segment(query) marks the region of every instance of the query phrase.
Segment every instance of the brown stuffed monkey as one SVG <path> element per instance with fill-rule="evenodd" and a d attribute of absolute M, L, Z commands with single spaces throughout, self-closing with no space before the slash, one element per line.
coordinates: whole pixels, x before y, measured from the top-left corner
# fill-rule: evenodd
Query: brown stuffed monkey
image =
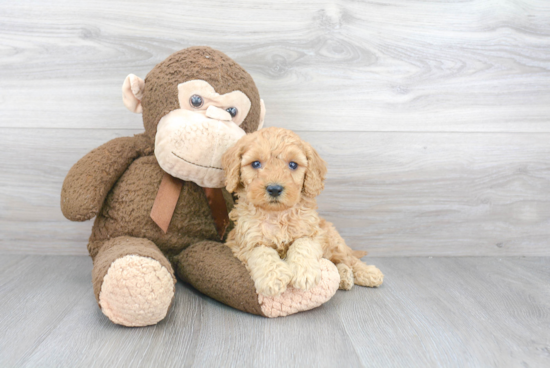
<path fill-rule="evenodd" d="M 130 74 L 123 83 L 123 102 L 130 111 L 143 114 L 145 132 L 132 137 L 116 138 L 91 151 L 73 166 L 64 181 L 61 196 L 61 209 L 66 218 L 73 221 L 84 221 L 96 217 L 88 247 L 93 263 L 92 279 L 95 296 L 102 311 L 114 323 L 129 326 L 154 325 L 165 317 L 174 299 L 176 275 L 202 292 L 223 303 L 246 312 L 270 317 L 289 314 L 315 307 L 330 299 L 338 287 L 339 277 L 335 267 L 325 267 L 320 285 L 308 292 L 289 289 L 288 293 L 273 297 L 258 295 L 246 269 L 222 242 L 230 224 L 227 215 L 233 206 L 233 197 L 223 189 L 225 177 L 221 165 L 221 155 L 242 136 L 260 129 L 263 124 L 265 109 L 254 82 L 249 74 L 225 54 L 207 47 L 193 47 L 175 53 L 154 67 L 144 80 Z"/>

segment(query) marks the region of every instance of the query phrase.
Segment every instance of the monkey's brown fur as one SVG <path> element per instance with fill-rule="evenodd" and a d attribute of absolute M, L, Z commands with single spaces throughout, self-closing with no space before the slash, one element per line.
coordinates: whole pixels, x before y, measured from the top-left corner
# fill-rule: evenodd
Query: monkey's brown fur
<path fill-rule="evenodd" d="M 160 262 L 174 276 L 174 270 L 183 279 L 193 284 L 195 288 L 224 303 L 250 313 L 262 314 L 254 286 L 244 267 L 232 255 L 229 249 L 220 245 L 216 229 L 202 188 L 192 182 L 184 182 L 170 226 L 166 234 L 150 219 L 150 213 L 164 173 L 153 154 L 156 129 L 160 119 L 169 112 L 179 107 L 177 85 L 192 79 L 201 79 L 210 83 L 220 93 L 239 90 L 246 94 L 252 103 L 250 111 L 240 127 L 248 133 L 257 130 L 260 117 L 260 97 L 254 82 L 248 73 L 223 53 L 207 47 L 193 47 L 175 53 L 159 64 L 147 75 L 142 100 L 145 133 L 131 137 L 116 138 L 90 152 L 73 166 L 64 181 L 61 196 L 61 210 L 67 218 L 74 221 L 84 221 L 96 217 L 88 245 L 89 252 L 94 262 L 93 275 L 94 292 L 98 302 L 102 283 L 109 267 L 115 260 L 126 255 L 137 255 L 151 258 Z M 232 209 L 233 203 L 231 196 L 224 191 L 228 209 Z"/>
<path fill-rule="evenodd" d="M 145 80 L 145 89 L 142 101 L 143 109 L 143 119 L 146 132 L 150 137 L 154 138 L 157 124 L 163 116 L 179 107 L 177 85 L 190 80 L 203 80 L 209 82 L 215 89 L 217 93 L 222 94 L 237 90 L 243 92 L 251 101 L 251 108 L 246 118 L 240 126 L 246 133 L 256 131 L 259 123 L 260 115 L 260 97 L 256 86 L 250 75 L 239 65 L 224 54 L 220 52 L 207 47 L 192 47 L 173 54 L 149 72 Z"/>

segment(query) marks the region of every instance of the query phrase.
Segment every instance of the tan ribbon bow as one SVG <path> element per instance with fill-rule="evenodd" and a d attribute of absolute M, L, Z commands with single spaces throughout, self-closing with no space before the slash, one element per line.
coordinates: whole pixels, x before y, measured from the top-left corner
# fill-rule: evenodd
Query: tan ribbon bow
<path fill-rule="evenodd" d="M 182 180 L 174 177 L 167 173 L 164 173 L 160 186 L 151 211 L 150 215 L 154 222 L 162 229 L 164 233 L 167 233 L 183 184 Z M 229 224 L 229 219 L 226 205 L 221 188 L 203 188 L 207 199 L 216 228 L 221 241 Z"/>

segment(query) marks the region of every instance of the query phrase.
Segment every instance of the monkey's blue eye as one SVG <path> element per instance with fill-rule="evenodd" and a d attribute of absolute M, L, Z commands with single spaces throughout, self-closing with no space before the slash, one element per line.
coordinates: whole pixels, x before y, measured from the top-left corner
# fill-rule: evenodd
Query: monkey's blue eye
<path fill-rule="evenodd" d="M 261 162 L 259 161 L 254 161 L 255 162 L 252 162 L 251 166 L 253 167 L 251 168 L 257 169 L 261 168 Z"/>
<path fill-rule="evenodd" d="M 197 95 L 192 95 L 189 100 L 191 106 L 192 106 L 195 108 L 200 108 L 203 104 L 204 101 L 203 100 L 201 96 Z"/>
<path fill-rule="evenodd" d="M 238 111 L 239 110 L 235 107 L 231 107 L 225 110 L 232 116 L 230 117 L 235 117 L 237 115 Z"/>
<path fill-rule="evenodd" d="M 290 163 L 288 164 L 291 169 L 293 170 L 297 169 L 298 165 L 296 162 L 290 161 L 292 162 L 288 162 Z"/>

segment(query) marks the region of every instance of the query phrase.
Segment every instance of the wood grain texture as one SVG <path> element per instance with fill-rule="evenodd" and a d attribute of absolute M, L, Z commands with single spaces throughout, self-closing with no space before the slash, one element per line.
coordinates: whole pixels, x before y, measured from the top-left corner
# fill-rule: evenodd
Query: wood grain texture
<path fill-rule="evenodd" d="M 543 0 L 464 1 L 428 2 L 419 0 L 329 1 L 158 1 L 95 0 L 87 2 L 12 0 L 0 4 L 0 207 L 0 253 L 83 254 L 92 223 L 69 223 L 59 211 L 59 194 L 63 178 L 71 166 L 88 151 L 117 136 L 126 136 L 142 131 L 141 116 L 129 113 L 122 104 L 119 87 L 129 72 L 144 77 L 152 67 L 173 52 L 192 45 L 208 45 L 224 51 L 251 72 L 267 105 L 266 125 L 296 129 L 318 149 L 330 165 L 326 190 L 319 200 L 321 213 L 335 223 L 352 246 L 379 255 L 550 255 L 549 145 L 550 139 L 550 3 Z"/>
<path fill-rule="evenodd" d="M 349 292 L 339 291 L 333 299 L 318 309 L 285 318 L 268 319 L 246 314 L 217 303 L 181 283 L 177 283 L 175 304 L 164 321 L 155 326 L 140 328 L 125 328 L 111 324 L 99 310 L 92 292 L 90 276 L 91 262 L 88 257 L 1 256 L 0 261 L 20 265 L 0 270 L 0 365 L 23 367 L 51 366 L 60 367 L 179 367 L 183 366 L 250 367 L 433 367 L 508 367 L 517 366 L 544 367 L 550 365 L 550 329 L 550 293 L 547 286 L 550 278 L 550 258 L 479 257 L 475 258 L 367 258 L 383 270 L 386 275 L 385 285 L 377 289 L 355 287 Z"/>
<path fill-rule="evenodd" d="M 550 235 L 550 134 L 409 133 L 303 132 L 301 137 L 311 143 L 328 162 L 328 176 L 324 191 L 319 198 L 319 210 L 322 216 L 334 223 L 352 248 L 366 250 L 375 256 L 414 255 L 550 255 L 548 244 Z M 62 216 L 59 205 L 61 184 L 69 168 L 88 151 L 116 137 L 130 135 L 128 131 L 109 130 L 13 129 L 3 138 L 8 157 L 2 164 L 0 201 L 3 205 L 0 212 L 0 251 L 5 253 L 84 254 L 92 222 L 78 223 L 70 222 Z"/>
<path fill-rule="evenodd" d="M 131 2 L 107 0 L 82 2 L 17 0 L 4 2 L 0 8 L 0 127 L 113 128 L 137 129 L 141 125 L 139 117 L 126 112 L 121 102 L 120 87 L 126 75 L 132 73 L 142 76 L 171 53 L 191 45 L 208 45 L 225 52 L 250 71 L 257 83 L 268 110 L 267 123 L 302 131 L 445 131 L 550 132 L 550 3 L 544 0 L 468 1 L 429 2 L 417 0 L 345 1 L 267 1 L 245 0 Z"/>

